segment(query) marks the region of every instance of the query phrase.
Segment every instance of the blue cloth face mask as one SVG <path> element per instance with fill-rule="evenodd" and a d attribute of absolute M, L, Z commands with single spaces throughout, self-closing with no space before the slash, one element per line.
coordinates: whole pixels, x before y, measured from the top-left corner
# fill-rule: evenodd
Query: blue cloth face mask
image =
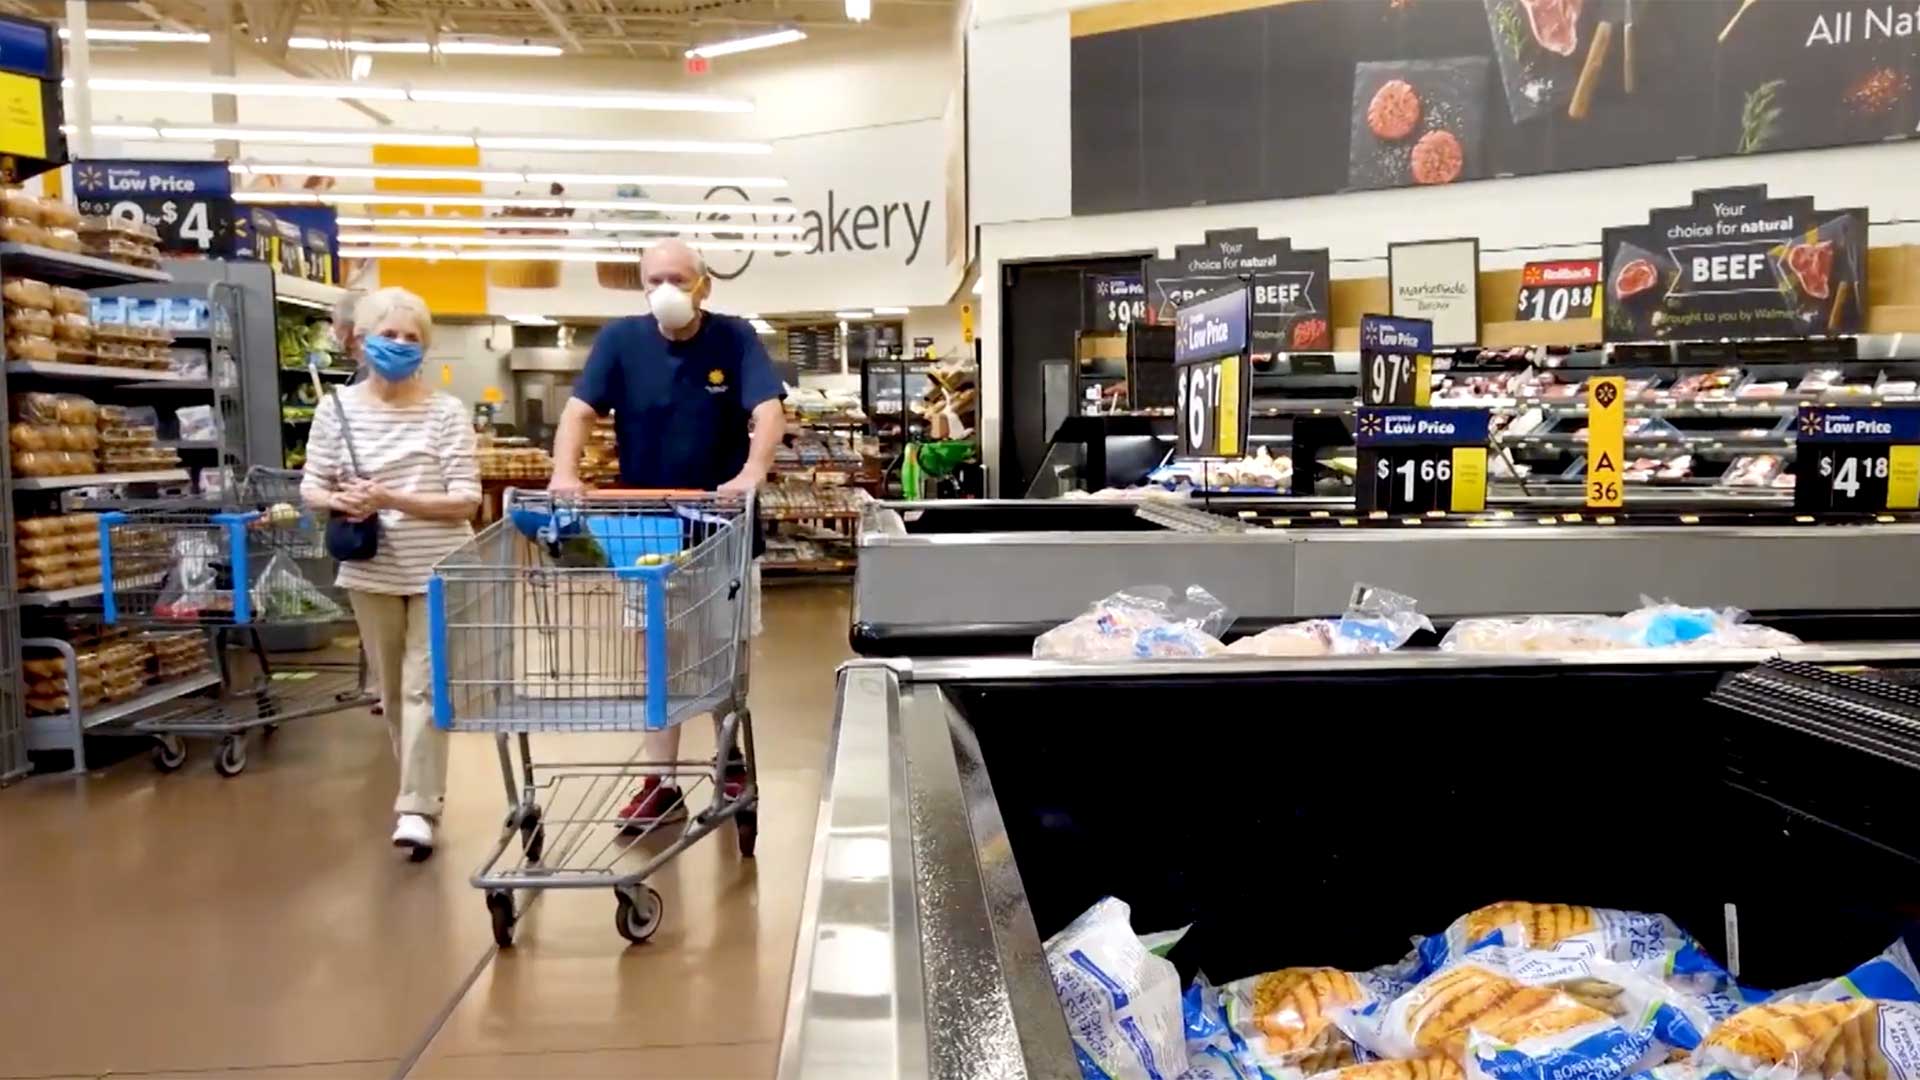
<path fill-rule="evenodd" d="M 362 348 L 367 361 L 377 375 L 390 381 L 401 381 L 412 377 L 421 367 L 424 357 L 424 347 L 416 342 L 406 342 L 374 335 L 363 338 Z"/>

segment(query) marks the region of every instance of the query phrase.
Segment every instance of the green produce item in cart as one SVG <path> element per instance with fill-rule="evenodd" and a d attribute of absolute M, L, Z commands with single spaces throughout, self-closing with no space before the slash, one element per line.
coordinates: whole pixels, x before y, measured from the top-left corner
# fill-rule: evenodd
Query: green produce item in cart
<path fill-rule="evenodd" d="M 600 542 L 589 533 L 581 532 L 566 537 L 560 540 L 554 553 L 555 563 L 562 568 L 598 569 L 610 567 L 610 562 Z"/>

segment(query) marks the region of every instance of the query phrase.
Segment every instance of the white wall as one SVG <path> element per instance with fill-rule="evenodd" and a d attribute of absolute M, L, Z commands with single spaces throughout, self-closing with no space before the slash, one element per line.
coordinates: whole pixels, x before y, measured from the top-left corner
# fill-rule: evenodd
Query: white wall
<path fill-rule="evenodd" d="M 1695 188 L 1764 182 L 1778 193 L 1813 196 L 1824 206 L 1867 206 L 1872 221 L 1920 220 L 1920 142 L 1666 164 L 1460 184 L 1105 215 L 1071 216 L 1069 10 L 1092 0 L 977 0 L 970 34 L 973 92 L 970 120 L 973 219 L 980 228 L 980 276 L 995 283 L 1002 262 L 1152 250 L 1168 256 L 1177 244 L 1198 242 L 1207 229 L 1255 226 L 1266 236 L 1288 236 L 1296 246 L 1330 248 L 1335 278 L 1383 275 L 1389 241 L 1479 236 L 1486 268 L 1514 267 L 1529 259 L 1598 254 L 1601 228 L 1644 221 L 1650 207 L 1686 204 Z M 996 483 L 1000 441 L 999 296 L 989 287 L 981 302 L 983 440 Z M 1875 227 L 1876 243 L 1920 242 L 1920 228 L 1883 225 Z M 998 81 L 1023 88 L 1015 95 L 982 85 Z M 1053 84 L 1054 102 L 1035 100 L 1045 83 Z"/>
<path fill-rule="evenodd" d="M 469 406 L 483 401 L 487 387 L 498 388 L 503 400 L 496 413 L 499 419 L 512 422 L 513 389 L 507 357 L 512 345 L 511 325 L 504 322 L 449 322 L 437 321 L 426 364 L 427 378 L 434 386 L 441 386 Z M 441 365 L 447 366 L 452 381 L 443 386 L 441 380 Z"/>

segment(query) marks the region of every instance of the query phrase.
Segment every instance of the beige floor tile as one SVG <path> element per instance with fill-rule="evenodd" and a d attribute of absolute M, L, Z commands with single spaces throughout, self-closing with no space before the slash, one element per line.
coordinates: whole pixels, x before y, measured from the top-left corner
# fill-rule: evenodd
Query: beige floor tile
<path fill-rule="evenodd" d="M 506 805 L 491 739 L 455 737 L 441 850 L 426 864 L 405 863 L 387 843 L 395 773 L 381 721 L 359 712 L 289 724 L 231 781 L 213 775 L 204 742 L 182 772 L 162 777 L 137 757 L 83 779 L 37 778 L 0 791 L 0 925 L 10 928 L 0 1002 L 0 1077 L 116 1074 L 326 1080 L 384 1075 L 415 1045 L 492 943 L 484 904 L 467 879 L 491 845 Z M 563 1053 L 723 1043 L 709 1071 L 681 1071 L 682 1050 L 661 1051 L 665 1065 L 607 1057 L 633 1076 L 769 1075 L 780 1020 L 831 717 L 834 666 L 846 656 L 846 589 L 769 589 L 768 634 L 756 644 L 753 692 L 764 795 L 759 859 L 741 861 L 729 831 L 708 838 L 660 875 L 667 920 L 652 944 L 630 950 L 614 932 L 612 896 L 603 890 L 546 896 L 523 925 L 520 946 L 482 976 L 435 1042 L 425 1067 L 457 1054 L 482 1076 L 588 1075 L 601 1055 Z M 551 1070 L 514 1073 L 520 1050 L 556 1051 Z M 711 734 L 690 733 L 688 751 L 711 746 Z M 624 753 L 633 743 L 621 736 L 604 748 Z"/>
<path fill-rule="evenodd" d="M 556 1053 L 464 1055 L 439 1059 L 414 1071 L 412 1076 L 424 1080 L 530 1080 L 534 1078 L 605 1078 L 670 1077 L 676 1080 L 760 1080 L 772 1074 L 777 1050 L 773 1042 Z"/>

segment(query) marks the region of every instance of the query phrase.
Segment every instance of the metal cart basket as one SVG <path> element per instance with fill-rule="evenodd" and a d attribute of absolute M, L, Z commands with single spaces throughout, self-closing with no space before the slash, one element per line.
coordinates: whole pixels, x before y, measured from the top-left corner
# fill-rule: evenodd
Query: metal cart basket
<path fill-rule="evenodd" d="M 346 593 L 332 584 L 333 564 L 324 551 L 324 520 L 299 505 L 300 471 L 254 468 L 227 494 L 116 502 L 99 514 L 104 622 L 113 626 L 210 629 L 223 692 L 217 699 L 182 700 L 140 715 L 125 730 L 155 737 L 155 766 L 170 772 L 185 762 L 185 736 L 218 739 L 215 770 L 225 776 L 236 776 L 247 764 L 247 733 L 258 728 L 268 736 L 282 723 L 371 704 L 363 652 L 356 662 L 301 661 L 295 669 L 275 670 L 261 638 L 263 628 L 352 622 Z M 228 651 L 244 646 L 254 658 L 254 678 L 243 683 L 234 676 Z"/>
<path fill-rule="evenodd" d="M 662 901 L 645 879 L 713 829 L 731 819 L 742 856 L 752 856 L 757 828 L 757 790 L 751 720 L 746 701 L 748 607 L 753 508 L 750 499 L 684 493 L 602 493 L 577 500 L 507 491 L 502 516 L 438 564 L 427 588 L 435 723 L 448 730 L 494 734 L 509 806 L 501 836 L 471 882 L 485 892 L 497 943 L 510 946 L 517 917 L 515 890 L 609 887 L 616 893 L 616 927 L 631 943 L 645 941 L 661 923 Z M 535 760 L 530 735 L 664 731 L 702 713 L 712 714 L 719 749 L 711 760 L 640 760 L 640 752 L 561 762 Z M 648 777 L 681 779 L 680 795 L 661 813 L 643 820 L 618 813 L 621 800 Z M 648 841 L 657 833 L 672 839 L 663 846 Z"/>

